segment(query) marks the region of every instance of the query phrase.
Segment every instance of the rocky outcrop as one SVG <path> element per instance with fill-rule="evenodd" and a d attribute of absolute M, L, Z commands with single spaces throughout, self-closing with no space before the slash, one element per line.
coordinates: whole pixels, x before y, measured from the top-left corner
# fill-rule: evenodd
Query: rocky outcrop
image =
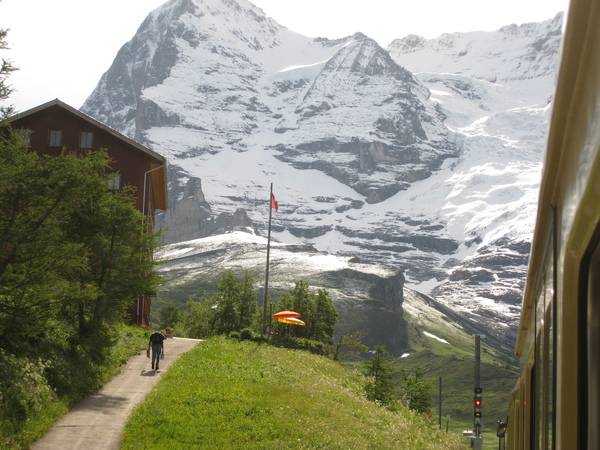
<path fill-rule="evenodd" d="M 371 348 L 383 344 L 392 355 L 401 355 L 408 345 L 407 327 L 402 311 L 404 278 L 400 271 L 388 267 L 360 264 L 350 259 L 324 254 L 307 245 L 272 243 L 270 256 L 269 293 L 270 302 L 277 302 L 282 292 L 292 289 L 296 281 L 304 280 L 313 292 L 325 288 L 340 316 L 335 330 L 337 335 L 361 332 L 363 344 Z M 255 276 L 258 300 L 264 298 L 263 286 L 266 252 L 266 238 L 233 231 L 226 240 L 219 237 L 201 239 L 162 246 L 155 256 L 167 262 L 157 267 L 163 277 L 160 293 L 153 305 L 158 308 L 166 302 L 182 307 L 190 297 L 194 299 L 208 291 L 216 290 L 224 271 L 231 270 L 240 275 L 247 270 Z"/>
<path fill-rule="evenodd" d="M 338 271 L 336 275 L 343 278 L 362 281 L 371 286 L 368 292 L 372 298 L 381 302 L 385 305 L 385 308 L 394 313 L 398 314 L 402 314 L 403 291 L 405 278 L 401 272 L 391 276 L 383 277 L 377 274 L 362 272 L 358 270 L 348 268 Z"/>
<path fill-rule="evenodd" d="M 283 115 L 276 128 L 282 142 L 274 147 L 279 152 L 277 158 L 301 170 L 318 170 L 352 188 L 371 204 L 382 202 L 419 180 L 427 178 L 434 171 L 438 170 L 445 159 L 459 156 L 453 135 L 443 127 L 443 113 L 428 100 L 429 94 L 411 73 L 393 61 L 387 52 L 374 41 L 358 32 L 330 58 L 314 79 L 307 91 L 303 84 L 298 84 L 298 92 L 304 92 L 300 102 L 294 109 L 294 115 Z M 347 128 L 350 132 L 332 138 L 330 129 Z M 314 130 L 308 137 L 303 129 Z M 352 105 L 365 105 L 359 111 Z M 288 91 L 294 89 L 289 82 Z"/>
<path fill-rule="evenodd" d="M 227 213 L 213 214 L 210 206 L 205 199 L 200 179 L 191 177 L 182 187 L 172 186 L 169 192 L 170 208 L 159 215 L 156 221 L 157 226 L 163 228 L 162 239 L 165 244 L 173 243 L 240 230 L 253 232 L 253 225 L 251 220 L 243 209 L 236 210 L 233 214 Z M 177 170 L 170 167 L 168 171 L 172 173 Z M 178 200 L 170 202 L 173 197 Z"/>

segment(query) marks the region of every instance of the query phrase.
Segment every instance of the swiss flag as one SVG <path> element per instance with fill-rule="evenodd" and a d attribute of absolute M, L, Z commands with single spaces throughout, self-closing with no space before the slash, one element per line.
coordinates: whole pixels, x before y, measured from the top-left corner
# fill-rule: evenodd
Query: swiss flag
<path fill-rule="evenodd" d="M 278 210 L 278 203 L 275 198 L 274 194 L 271 194 L 271 208 L 274 208 L 277 212 Z"/>

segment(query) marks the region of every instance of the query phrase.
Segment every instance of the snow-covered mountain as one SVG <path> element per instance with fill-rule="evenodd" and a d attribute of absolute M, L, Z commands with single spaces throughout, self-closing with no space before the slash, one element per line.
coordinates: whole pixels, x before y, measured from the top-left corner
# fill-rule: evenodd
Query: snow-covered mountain
<path fill-rule="evenodd" d="M 170 208 L 163 217 L 170 243 L 209 235 L 228 227 L 253 224 L 263 235 L 266 230 L 270 182 L 280 206 L 273 219 L 273 237 L 287 243 L 308 243 L 321 250 L 403 270 L 408 285 L 492 327 L 490 332 L 511 338 L 515 329 L 534 219 L 554 72 L 559 49 L 562 14 L 540 24 L 511 25 L 493 33 L 448 33 L 430 41 L 413 35 L 395 41 L 386 49 L 360 33 L 339 40 L 311 39 L 293 32 L 266 17 L 262 11 L 246 0 L 170 0 L 147 17 L 132 40 L 125 44 L 81 110 L 169 157 Z"/>

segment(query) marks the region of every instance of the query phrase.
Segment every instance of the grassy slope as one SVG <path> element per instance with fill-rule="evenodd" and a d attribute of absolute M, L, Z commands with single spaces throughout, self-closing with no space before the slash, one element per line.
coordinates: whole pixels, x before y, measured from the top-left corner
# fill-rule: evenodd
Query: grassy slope
<path fill-rule="evenodd" d="M 182 358 L 165 374 L 157 387 L 134 412 L 125 429 L 123 448 L 307 448 L 442 449 L 463 448 L 459 437 L 438 432 L 429 420 L 406 410 L 395 414 L 366 400 L 362 394 L 361 377 L 358 373 L 328 359 L 300 351 L 277 348 L 250 342 L 243 343 L 220 337 L 206 341 Z"/>
<path fill-rule="evenodd" d="M 396 359 L 396 368 L 411 371 L 420 366 L 426 378 L 432 385 L 432 414 L 437 423 L 438 415 L 438 395 L 439 377 L 442 376 L 442 416 L 445 429 L 446 416 L 450 416 L 450 430 L 457 432 L 473 427 L 474 347 L 473 333 L 486 333 L 476 322 L 461 321 L 457 313 L 434 303 L 417 293 L 405 289 L 404 316 L 390 314 L 383 305 L 372 299 L 364 297 L 355 288 L 352 292 L 354 302 L 347 302 L 342 295 L 335 304 L 341 316 L 336 328 L 336 336 L 357 331 L 368 331 L 369 339 L 365 343 L 372 349 L 375 343 L 384 344 L 390 353 L 399 356 L 406 350 L 410 357 Z M 486 344 L 499 345 L 490 335 L 482 341 L 481 382 L 483 390 L 484 431 L 488 442 L 494 441 L 497 419 L 505 417 L 510 392 L 517 378 L 516 361 L 509 356 L 495 351 Z M 161 291 L 161 300 L 166 304 L 183 304 L 183 299 L 210 287 L 209 277 L 205 275 L 197 279 L 189 279 Z M 425 331 L 444 339 L 449 343 L 444 343 L 425 335 Z M 274 298 L 278 297 L 274 290 Z"/>
<path fill-rule="evenodd" d="M 442 426 L 446 425 L 446 416 L 450 416 L 450 430 L 458 432 L 462 429 L 469 430 L 473 428 L 473 410 L 475 358 L 474 353 L 474 338 L 455 322 L 445 319 L 443 315 L 423 306 L 421 302 L 408 298 L 405 304 L 406 320 L 409 324 L 410 356 L 396 360 L 396 368 L 412 371 L 419 367 L 424 374 L 426 380 L 432 384 L 432 413 L 437 422 L 439 411 L 439 377 L 442 377 Z M 483 416 L 484 440 L 497 446 L 496 429 L 498 419 L 505 417 L 510 393 L 517 379 L 517 369 L 506 356 L 498 353 L 486 345 L 484 337 L 481 342 L 481 358 L 480 373 L 483 392 Z M 423 332 L 427 332 L 437 337 L 444 339 L 447 343 L 428 336 Z"/>

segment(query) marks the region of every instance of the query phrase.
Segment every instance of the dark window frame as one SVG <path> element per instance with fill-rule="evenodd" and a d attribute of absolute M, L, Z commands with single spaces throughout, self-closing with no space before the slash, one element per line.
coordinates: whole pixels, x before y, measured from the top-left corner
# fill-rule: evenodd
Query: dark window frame
<path fill-rule="evenodd" d="M 82 149 L 92 149 L 93 141 L 93 132 L 89 131 L 81 131 L 80 133 L 79 146 Z"/>
<path fill-rule="evenodd" d="M 119 172 L 114 172 L 109 175 L 107 189 L 111 191 L 116 191 L 121 190 L 121 173 Z"/>
<path fill-rule="evenodd" d="M 62 145 L 62 137 L 63 131 L 61 130 L 54 129 L 50 129 L 48 135 L 48 145 L 49 147 L 60 148 Z"/>

